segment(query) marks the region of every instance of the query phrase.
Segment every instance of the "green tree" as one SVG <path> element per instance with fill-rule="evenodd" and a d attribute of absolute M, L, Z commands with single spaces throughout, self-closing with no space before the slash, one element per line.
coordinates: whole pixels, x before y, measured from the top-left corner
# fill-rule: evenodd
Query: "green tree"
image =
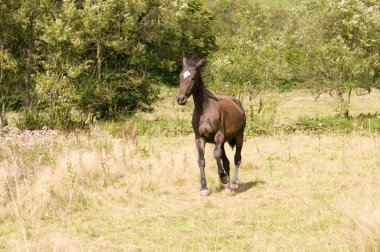
<path fill-rule="evenodd" d="M 35 82 L 35 89 L 33 93 L 36 101 L 34 105 L 34 114 L 41 125 L 45 124 L 52 127 L 57 126 L 66 127 L 74 121 L 84 122 L 83 115 L 76 108 L 76 104 L 78 100 L 78 77 L 88 68 L 87 63 L 78 56 L 83 48 L 77 36 L 76 28 L 80 14 L 74 3 L 69 1 L 63 1 L 62 3 L 56 2 L 51 3 L 49 7 L 49 15 L 44 15 L 37 24 L 41 29 L 40 45 L 44 50 L 38 61 L 40 67 L 34 78 Z"/>
<path fill-rule="evenodd" d="M 14 57 L 13 53 L 12 46 L 15 42 L 14 36 L 12 36 L 16 29 L 13 18 L 16 8 L 12 5 L 12 1 L 1 1 L 0 4 L 0 125 L 3 127 L 8 125 L 8 121 L 6 115 L 6 110 L 8 109 L 9 97 L 13 86 L 12 80 L 14 79 L 15 69 L 17 67 L 17 63 Z"/>
<path fill-rule="evenodd" d="M 112 119 L 130 115 L 140 109 L 147 109 L 157 97 L 156 83 L 175 84 L 182 56 L 203 57 L 215 49 L 215 37 L 212 14 L 200 0 L 182 0 L 176 1 L 154 0 L 142 1 L 110 0 L 54 1 L 46 0 L 16 1 L 2 0 L 0 5 L 1 9 L 0 26 L 0 88 L 1 114 L 2 125 L 6 124 L 5 109 L 23 108 L 20 123 L 21 127 L 36 128 L 45 125 L 53 127 L 68 127 L 91 122 L 95 119 Z"/>
<path fill-rule="evenodd" d="M 138 4 L 130 4 L 131 13 L 136 21 L 133 30 L 134 53 L 131 58 L 131 62 L 134 68 L 142 68 L 149 72 L 156 81 L 176 85 L 177 81 L 178 71 L 181 66 L 181 60 L 183 56 L 191 58 L 200 58 L 209 55 L 215 48 L 215 35 L 213 15 L 211 11 L 203 5 L 203 1 L 197 0 L 188 0 L 166 1 L 151 0 L 147 1 L 139 1 Z"/>
<path fill-rule="evenodd" d="M 299 38 L 299 43 L 303 47 L 306 58 L 304 62 L 305 75 L 304 76 L 307 84 L 315 90 L 317 97 L 323 93 L 328 92 L 337 96 L 340 102 L 339 112 L 346 116 L 349 115 L 350 98 L 353 90 L 357 88 L 364 88 L 370 90 L 371 87 L 378 87 L 379 83 L 380 18 L 380 3 L 377 1 L 366 0 L 334 1 L 324 1 L 304 4 L 298 11 L 300 22 L 300 26 L 298 34 Z"/>
<path fill-rule="evenodd" d="M 82 26 L 79 30 L 85 49 L 86 55 L 82 55 L 90 64 L 87 74 L 83 76 L 85 85 L 82 90 L 80 103 L 81 108 L 101 118 L 112 118 L 132 113 L 138 109 L 145 109 L 155 99 L 157 92 L 152 84 L 159 83 L 175 83 L 181 57 L 188 54 L 203 56 L 213 49 L 212 17 L 199 1 L 159 1 L 155 0 L 143 1 L 126 1 L 115 0 L 101 6 L 94 1 L 84 1 L 83 5 Z M 96 73 L 96 77 L 90 73 Z"/>
<path fill-rule="evenodd" d="M 46 9 L 45 2 L 38 0 L 33 0 L 29 1 L 20 1 L 20 5 L 16 13 L 15 21 L 20 28 L 20 32 L 19 35 L 21 40 L 20 41 L 22 48 L 20 48 L 20 55 L 19 62 L 20 60 L 20 65 L 24 70 L 23 92 L 23 96 L 24 108 L 27 110 L 31 109 L 32 105 L 32 92 L 35 83 L 33 77 L 37 69 L 37 64 L 38 54 L 36 42 L 37 42 L 41 33 L 36 24 L 38 20 L 43 14 Z"/>
<path fill-rule="evenodd" d="M 237 1 L 224 1 L 221 3 L 211 3 L 216 13 L 216 24 L 218 32 L 217 41 L 218 50 L 212 54 L 211 61 L 208 70 L 211 77 L 211 81 L 223 92 L 231 92 L 238 94 L 243 92 L 255 96 L 263 92 L 280 88 L 284 88 L 290 80 L 290 67 L 285 56 L 284 52 L 286 45 L 282 36 L 282 27 L 277 24 L 279 20 L 284 21 L 284 16 L 275 18 L 254 1 L 248 0 L 239 0 Z"/>

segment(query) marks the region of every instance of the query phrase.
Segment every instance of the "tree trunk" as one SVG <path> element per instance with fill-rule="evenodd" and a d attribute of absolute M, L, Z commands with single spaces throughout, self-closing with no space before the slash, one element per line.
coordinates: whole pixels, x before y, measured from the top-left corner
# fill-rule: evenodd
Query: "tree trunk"
<path fill-rule="evenodd" d="M 0 99 L 1 103 L 0 114 L 1 127 L 3 127 L 8 126 L 8 122 L 6 116 L 5 104 L 4 95 L 3 85 L 4 77 L 4 71 L 3 67 L 4 63 L 2 58 L 0 58 Z M 3 52 L 4 50 L 4 46 L 1 40 L 0 43 L 0 52 Z"/>
<path fill-rule="evenodd" d="M 96 46 L 96 61 L 97 79 L 97 88 L 100 88 L 101 83 L 102 79 L 102 64 L 101 51 L 101 47 L 100 42 L 98 39 Z M 95 112 L 90 107 L 89 116 L 89 124 L 90 126 L 94 124 L 94 122 Z"/>
<path fill-rule="evenodd" d="M 1 127 L 9 126 L 8 125 L 8 121 L 6 116 L 5 103 L 3 93 L 0 94 L 1 98 L 0 96 L 1 102 L 1 108 L 0 115 Z"/>
<path fill-rule="evenodd" d="M 348 103 L 352 102 L 351 101 L 352 88 L 350 88 L 348 92 Z"/>
<path fill-rule="evenodd" d="M 343 115 L 345 118 L 349 118 L 350 117 L 349 114 L 349 110 L 347 108 L 343 108 Z"/>
<path fill-rule="evenodd" d="M 27 41 L 27 52 L 26 73 L 26 78 L 24 86 L 24 106 L 28 111 L 31 107 L 30 90 L 32 86 L 32 81 L 33 65 L 33 61 L 34 41 L 34 19 L 35 18 L 31 17 L 29 19 L 29 23 L 28 28 L 29 28 Z"/>
<path fill-rule="evenodd" d="M 342 92 L 338 89 L 337 91 L 337 95 L 340 101 L 340 107 L 341 105 L 340 112 L 344 117 L 348 118 L 349 116 L 349 110 L 347 106 L 347 101 L 345 101 L 344 97 Z M 351 91 L 350 94 L 351 96 Z"/>
<path fill-rule="evenodd" d="M 98 40 L 97 45 L 97 52 L 96 56 L 97 68 L 97 73 L 98 85 L 100 86 L 102 78 L 102 65 L 101 52 L 100 43 Z"/>
<path fill-rule="evenodd" d="M 260 96 L 258 109 L 258 113 L 259 115 L 262 111 L 264 107 L 264 103 L 262 98 Z"/>

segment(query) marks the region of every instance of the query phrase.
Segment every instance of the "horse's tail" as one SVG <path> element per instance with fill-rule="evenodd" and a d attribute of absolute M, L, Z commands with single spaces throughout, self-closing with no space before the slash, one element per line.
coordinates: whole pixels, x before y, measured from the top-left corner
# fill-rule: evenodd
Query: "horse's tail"
<path fill-rule="evenodd" d="M 233 138 L 229 141 L 228 142 L 228 143 L 233 150 L 236 144 L 236 142 L 235 138 Z"/>

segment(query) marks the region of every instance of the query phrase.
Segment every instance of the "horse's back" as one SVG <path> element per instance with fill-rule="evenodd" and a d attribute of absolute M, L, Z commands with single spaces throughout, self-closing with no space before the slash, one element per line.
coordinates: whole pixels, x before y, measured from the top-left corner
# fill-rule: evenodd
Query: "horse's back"
<path fill-rule="evenodd" d="M 239 116 L 241 120 L 244 120 L 245 122 L 245 112 L 243 107 L 240 101 L 234 97 L 230 96 L 222 96 L 218 97 L 223 110 L 228 112 L 233 113 Z"/>

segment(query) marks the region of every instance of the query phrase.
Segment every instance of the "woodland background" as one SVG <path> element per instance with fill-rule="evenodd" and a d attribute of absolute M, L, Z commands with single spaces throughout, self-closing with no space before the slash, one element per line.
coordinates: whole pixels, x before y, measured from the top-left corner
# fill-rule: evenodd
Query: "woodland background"
<path fill-rule="evenodd" d="M 149 111 L 153 103 L 159 101 L 161 92 L 167 87 L 177 87 L 182 56 L 194 58 L 207 57 L 209 63 L 203 75 L 209 87 L 221 94 L 245 95 L 253 99 L 266 92 L 282 92 L 297 89 L 309 89 L 316 99 L 322 94 L 327 93 L 336 98 L 336 111 L 346 118 L 350 116 L 350 99 L 352 95 L 363 95 L 380 86 L 380 2 L 376 0 L 341 0 L 282 1 L 224 0 L 219 1 L 181 0 L 170 1 L 164 0 L 79 0 L 75 1 L 55 0 L 0 0 L 0 113 L 2 126 L 8 125 L 8 112 L 17 112 L 15 123 L 20 128 L 37 129 L 45 126 L 62 129 L 82 128 L 95 120 L 104 121 L 124 120 L 139 111 Z M 249 108 L 254 116 L 259 114 L 266 103 L 261 96 L 256 108 Z"/>

